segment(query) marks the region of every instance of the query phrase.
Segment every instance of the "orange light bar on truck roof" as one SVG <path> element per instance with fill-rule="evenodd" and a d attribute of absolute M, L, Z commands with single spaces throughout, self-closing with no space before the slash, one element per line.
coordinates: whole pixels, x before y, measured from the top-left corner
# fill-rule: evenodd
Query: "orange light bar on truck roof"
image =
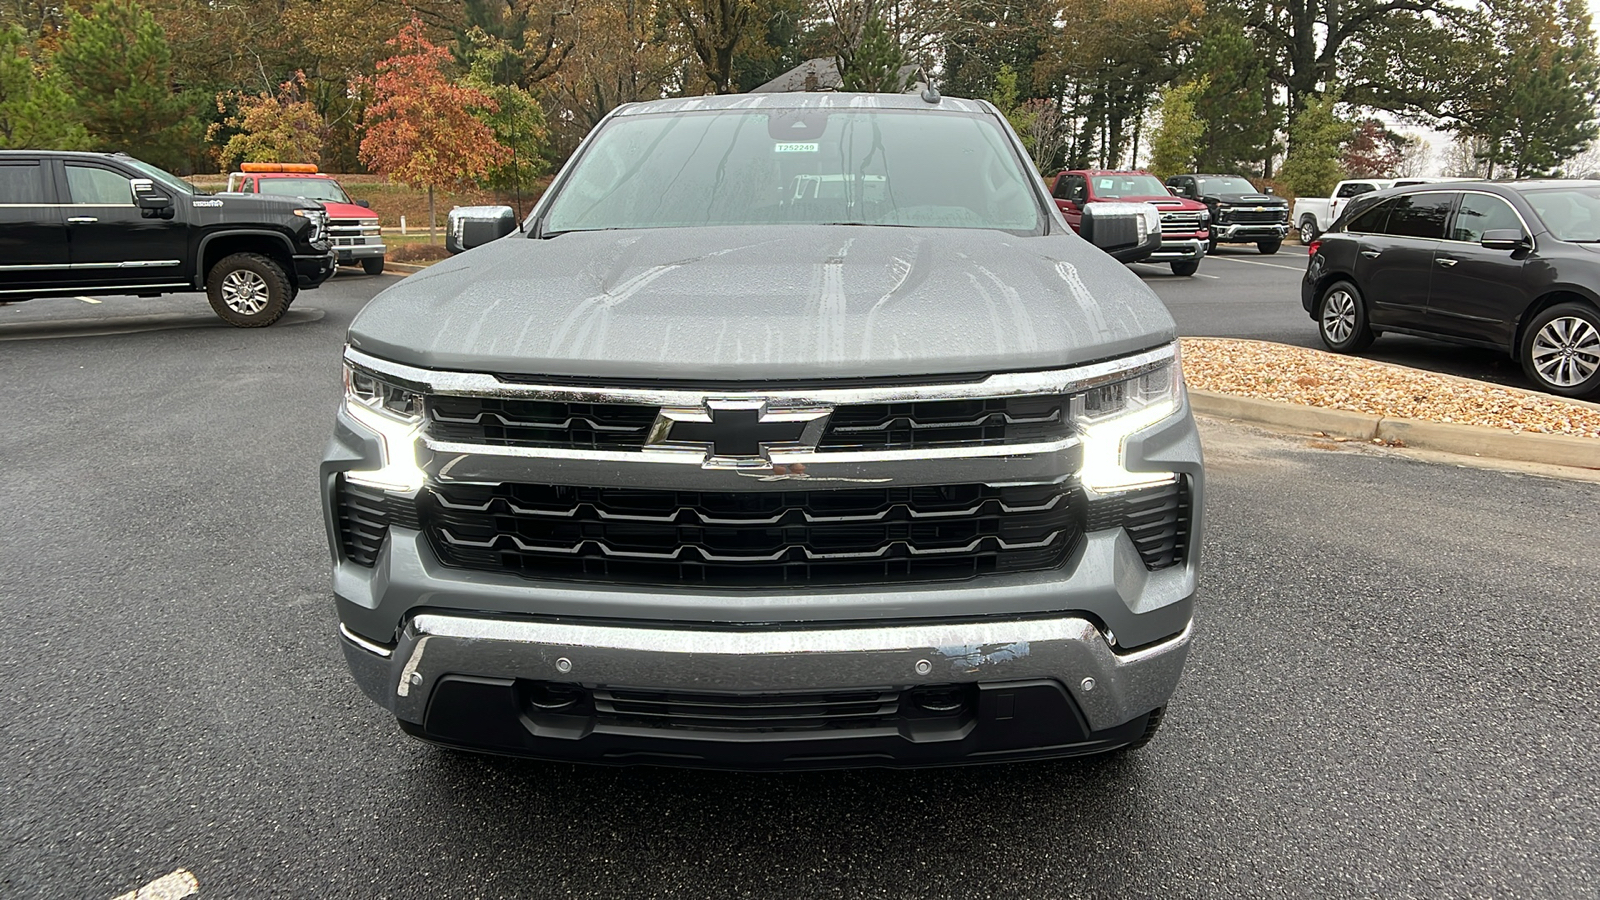
<path fill-rule="evenodd" d="M 312 174 L 318 173 L 318 165 L 306 163 L 242 163 L 240 167 L 244 173 L 279 173 Z"/>

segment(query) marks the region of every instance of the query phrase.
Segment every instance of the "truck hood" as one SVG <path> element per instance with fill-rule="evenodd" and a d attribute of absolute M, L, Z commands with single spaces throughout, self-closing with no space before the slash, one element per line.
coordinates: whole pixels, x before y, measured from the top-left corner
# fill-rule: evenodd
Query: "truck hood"
<path fill-rule="evenodd" d="M 1118 202 L 1134 202 L 1149 203 L 1157 205 L 1168 211 L 1177 210 L 1199 211 L 1206 208 L 1204 204 L 1196 201 L 1167 194 L 1165 195 L 1133 196 L 1118 198 Z"/>
<path fill-rule="evenodd" d="M 1238 194 L 1212 194 L 1208 196 L 1218 201 L 1232 205 L 1277 206 L 1287 207 L 1287 201 L 1278 196 L 1259 193 L 1242 193 Z"/>
<path fill-rule="evenodd" d="M 326 201 L 321 201 L 330 219 L 353 219 L 372 220 L 376 222 L 378 214 L 367 208 L 355 204 Z"/>
<path fill-rule="evenodd" d="M 349 326 L 350 346 L 385 359 L 426 368 L 504 373 L 649 380 L 758 380 L 965 374 L 1061 367 L 1136 352 L 1174 339 L 1175 325 L 1164 306 L 1138 277 L 1072 233 L 1024 238 L 992 231 L 856 226 L 760 226 L 577 232 L 537 241 L 514 234 L 436 265 L 380 293 Z"/>

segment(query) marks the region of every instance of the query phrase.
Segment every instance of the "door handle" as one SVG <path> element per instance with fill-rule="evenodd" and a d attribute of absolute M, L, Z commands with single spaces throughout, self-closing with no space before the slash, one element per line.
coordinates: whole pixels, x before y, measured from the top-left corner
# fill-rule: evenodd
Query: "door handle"
<path fill-rule="evenodd" d="M 76 216 L 74 217 L 69 217 L 65 220 L 69 223 L 82 224 L 97 223 L 98 221 L 97 217 L 87 216 Z"/>
<path fill-rule="evenodd" d="M 1439 258 L 1435 261 L 1440 265 L 1447 267 L 1452 267 L 1457 264 L 1458 260 L 1447 258 Z"/>
<path fill-rule="evenodd" d="M 1363 250 L 1359 252 L 1363 257 L 1373 258 L 1378 257 L 1382 251 L 1378 250 Z"/>

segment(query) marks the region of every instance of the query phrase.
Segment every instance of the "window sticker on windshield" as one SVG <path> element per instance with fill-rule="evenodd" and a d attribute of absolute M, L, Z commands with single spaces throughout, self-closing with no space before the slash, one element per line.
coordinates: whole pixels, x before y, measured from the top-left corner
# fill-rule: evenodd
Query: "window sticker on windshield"
<path fill-rule="evenodd" d="M 775 144 L 775 152 L 783 153 L 788 152 L 794 152 L 807 153 L 818 152 L 819 146 L 817 143 L 779 143 Z"/>

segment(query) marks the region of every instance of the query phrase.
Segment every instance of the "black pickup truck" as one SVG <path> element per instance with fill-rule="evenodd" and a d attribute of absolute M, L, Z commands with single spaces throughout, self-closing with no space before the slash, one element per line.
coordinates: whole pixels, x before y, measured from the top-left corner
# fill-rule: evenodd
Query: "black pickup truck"
<path fill-rule="evenodd" d="M 316 288 L 334 273 L 335 261 L 327 236 L 327 215 L 320 203 L 295 198 L 201 193 L 176 176 L 125 155 L 75 152 L 0 151 L 0 303 L 54 296 L 133 294 L 143 296 L 204 289 L 216 314 L 238 327 L 266 327 L 282 317 L 301 289 Z"/>
<path fill-rule="evenodd" d="M 1288 232 L 1289 207 L 1287 201 L 1268 192 L 1262 193 L 1244 177 L 1228 175 L 1184 174 L 1168 177 L 1166 184 L 1177 196 L 1205 203 L 1211 214 L 1209 254 L 1214 254 L 1219 243 L 1254 243 L 1262 255 L 1276 254 Z"/>

